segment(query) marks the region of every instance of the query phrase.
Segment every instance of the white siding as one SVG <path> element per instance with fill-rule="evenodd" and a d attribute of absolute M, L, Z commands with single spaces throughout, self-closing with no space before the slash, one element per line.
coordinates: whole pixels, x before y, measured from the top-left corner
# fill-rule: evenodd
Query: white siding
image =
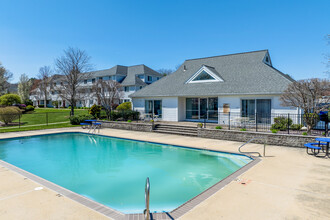
<path fill-rule="evenodd" d="M 231 114 L 232 113 L 239 113 L 240 111 L 240 97 L 230 96 L 225 96 L 221 97 L 218 97 L 218 104 L 219 112 L 223 112 L 223 105 L 225 104 L 229 104 Z"/>
<path fill-rule="evenodd" d="M 294 108 L 286 107 L 282 106 L 279 99 L 279 96 L 277 96 L 272 99 L 272 113 L 277 114 L 289 114 L 287 113 L 294 114 L 299 114 L 298 108 Z"/>
<path fill-rule="evenodd" d="M 178 121 L 178 98 L 176 97 L 171 97 L 167 98 L 163 98 L 162 101 L 162 112 L 163 117 L 162 117 L 164 121 Z"/>
<path fill-rule="evenodd" d="M 143 99 L 134 99 L 132 100 L 133 108 L 135 111 L 139 111 L 142 115 L 145 111 L 145 100 Z"/>
<path fill-rule="evenodd" d="M 186 98 L 180 97 L 178 99 L 178 121 L 180 121 L 185 120 L 186 116 L 185 109 L 186 102 Z"/>

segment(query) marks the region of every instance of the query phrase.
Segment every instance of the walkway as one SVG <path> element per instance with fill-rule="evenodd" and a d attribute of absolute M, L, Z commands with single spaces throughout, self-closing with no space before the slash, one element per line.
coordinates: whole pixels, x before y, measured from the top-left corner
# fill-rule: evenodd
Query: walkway
<path fill-rule="evenodd" d="M 305 149 L 271 146 L 267 146 L 266 157 L 262 161 L 225 187 L 180 218 L 184 220 L 217 219 L 330 219 L 330 160 L 306 155 Z M 40 185 L 18 174 L 0 166 L 0 219 L 108 219 L 94 211 L 63 196 L 59 197 L 55 192 L 45 188 L 39 191 L 33 190 Z M 108 129 L 102 129 L 100 134 L 122 137 L 195 147 L 237 152 L 237 147 L 242 143 L 236 142 L 164 134 Z M 1 138 L 66 131 L 83 131 L 77 128 L 47 130 L 9 133 L 1 134 Z M 248 148 L 262 152 L 262 145 L 252 144 Z"/>

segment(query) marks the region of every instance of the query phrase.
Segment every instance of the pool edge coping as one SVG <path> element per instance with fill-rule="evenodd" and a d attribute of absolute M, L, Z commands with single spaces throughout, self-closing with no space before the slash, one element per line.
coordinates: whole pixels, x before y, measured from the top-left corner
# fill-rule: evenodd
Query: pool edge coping
<path fill-rule="evenodd" d="M 225 151 L 212 150 L 198 147 L 192 147 L 162 143 L 150 141 L 138 140 L 130 138 L 125 138 L 101 134 L 94 134 L 78 131 L 62 131 L 58 132 L 41 134 L 29 134 L 16 137 L 0 138 L 0 140 L 7 140 L 19 138 L 59 134 L 72 133 L 76 133 L 94 135 L 113 138 L 131 140 L 140 142 L 144 142 L 163 145 L 167 145 L 176 147 L 222 153 L 234 154 L 235 155 L 245 156 L 253 160 L 242 167 L 197 195 L 187 201 L 176 208 L 169 212 L 163 212 L 151 213 L 152 218 L 161 219 L 175 219 L 179 218 L 216 193 L 244 173 L 261 161 L 260 157 L 257 157 L 241 153 L 236 153 Z M 144 219 L 144 215 L 141 213 L 126 214 L 81 195 L 61 186 L 36 175 L 0 159 L 0 164 L 8 169 L 17 173 L 35 182 L 44 186 L 53 191 L 70 199 L 107 217 L 114 219 Z"/>

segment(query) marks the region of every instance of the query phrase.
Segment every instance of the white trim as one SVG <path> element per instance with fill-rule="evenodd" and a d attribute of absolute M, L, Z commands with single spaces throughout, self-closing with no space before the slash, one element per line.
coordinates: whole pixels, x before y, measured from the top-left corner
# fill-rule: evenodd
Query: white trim
<path fill-rule="evenodd" d="M 190 77 L 186 83 L 186 84 L 189 83 L 197 83 L 214 82 L 223 82 L 223 79 L 221 78 L 209 69 L 207 66 L 203 65 L 192 77 Z M 198 75 L 202 73 L 204 71 L 212 77 L 215 79 L 213 80 L 198 80 L 194 81 L 194 79 L 198 77 Z"/>

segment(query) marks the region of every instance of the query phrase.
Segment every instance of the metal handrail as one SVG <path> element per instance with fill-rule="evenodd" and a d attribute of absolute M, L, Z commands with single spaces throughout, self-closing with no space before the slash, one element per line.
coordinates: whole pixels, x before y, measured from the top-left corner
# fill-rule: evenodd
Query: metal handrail
<path fill-rule="evenodd" d="M 150 220 L 150 214 L 149 203 L 150 199 L 149 201 L 150 197 L 150 185 L 149 178 L 148 176 L 146 180 L 145 191 L 145 201 L 146 209 L 144 210 L 145 220 Z"/>
<path fill-rule="evenodd" d="M 245 153 L 252 154 L 254 153 L 259 155 L 260 158 L 261 156 L 262 155 L 258 152 L 242 152 L 241 149 L 241 148 L 254 140 L 259 139 L 265 139 L 263 138 L 258 137 L 258 138 L 255 137 L 253 138 L 241 145 L 238 149 L 239 152 L 241 153 Z M 265 158 L 265 153 L 266 143 L 264 143 L 263 157 L 264 156 Z"/>

